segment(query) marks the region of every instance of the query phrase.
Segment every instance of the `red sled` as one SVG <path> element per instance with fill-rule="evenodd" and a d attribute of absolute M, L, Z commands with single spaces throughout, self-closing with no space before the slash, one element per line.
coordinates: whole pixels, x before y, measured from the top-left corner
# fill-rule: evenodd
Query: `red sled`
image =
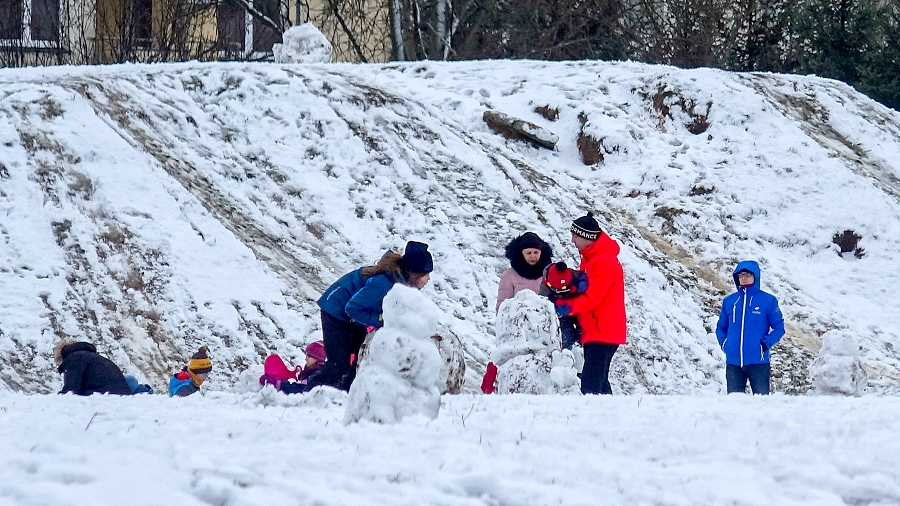
<path fill-rule="evenodd" d="M 279 355 L 274 354 L 266 357 L 264 364 L 264 374 L 281 381 L 296 380 L 301 369 L 301 367 L 297 366 L 293 369 L 289 369 Z"/>

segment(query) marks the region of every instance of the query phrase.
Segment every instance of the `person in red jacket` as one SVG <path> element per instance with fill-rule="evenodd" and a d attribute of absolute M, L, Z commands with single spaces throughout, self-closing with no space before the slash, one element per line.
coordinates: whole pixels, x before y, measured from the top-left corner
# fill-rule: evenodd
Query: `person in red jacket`
<path fill-rule="evenodd" d="M 624 290 L 624 275 L 622 266 L 618 259 L 620 248 L 618 244 L 602 231 L 598 223 L 590 212 L 574 221 L 571 227 L 571 239 L 582 257 L 579 269 L 585 273 L 589 282 L 585 292 L 567 299 L 559 299 L 555 302 L 557 312 L 560 316 L 575 315 L 582 330 L 581 340 L 584 351 L 584 365 L 581 378 L 583 394 L 613 394 L 608 378 L 612 358 L 619 346 L 626 344 L 626 320 Z"/>

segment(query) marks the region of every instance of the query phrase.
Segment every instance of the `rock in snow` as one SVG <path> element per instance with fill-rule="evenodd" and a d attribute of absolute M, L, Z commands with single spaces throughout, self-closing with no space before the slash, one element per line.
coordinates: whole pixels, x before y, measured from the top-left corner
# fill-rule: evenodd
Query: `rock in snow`
<path fill-rule="evenodd" d="M 423 415 L 432 419 L 437 417 L 440 406 L 440 392 L 437 385 L 442 363 L 441 356 L 432 339 L 437 329 L 440 311 L 434 303 L 417 289 L 397 284 L 388 293 L 383 302 L 384 326 L 373 335 L 365 353 L 361 355 L 357 376 L 350 389 L 344 419 L 345 424 L 365 420 L 381 423 L 392 424 L 412 415 Z"/>
<path fill-rule="evenodd" d="M 496 322 L 497 345 L 490 358 L 498 368 L 496 393 L 514 393 L 547 394 L 553 393 L 580 394 L 580 383 L 575 366 L 575 358 L 571 351 L 561 349 L 561 338 L 558 318 L 551 302 L 529 290 L 522 290 L 514 297 L 506 300 L 500 306 Z"/>

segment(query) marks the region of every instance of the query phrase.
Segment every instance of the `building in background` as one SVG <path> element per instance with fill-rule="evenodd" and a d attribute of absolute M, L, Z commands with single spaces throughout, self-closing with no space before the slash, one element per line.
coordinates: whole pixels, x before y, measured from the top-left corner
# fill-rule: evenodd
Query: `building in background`
<path fill-rule="evenodd" d="M 387 6 L 383 0 L 182 0 L 0 0 L 0 66 L 11 67 L 36 65 L 89 64 L 199 60 L 271 60 L 273 44 L 281 42 L 281 34 L 292 25 L 310 21 L 328 37 L 335 49 L 335 61 L 385 62 L 390 54 Z"/>

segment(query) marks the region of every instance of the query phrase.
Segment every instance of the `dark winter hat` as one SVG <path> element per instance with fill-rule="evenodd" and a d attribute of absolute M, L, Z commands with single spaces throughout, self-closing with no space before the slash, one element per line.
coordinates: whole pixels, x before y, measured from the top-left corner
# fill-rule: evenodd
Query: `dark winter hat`
<path fill-rule="evenodd" d="M 207 354 L 207 346 L 201 346 L 196 353 L 193 354 L 188 364 L 187 370 L 196 374 L 200 374 L 209 373 L 212 368 L 212 364 Z"/>
<path fill-rule="evenodd" d="M 546 243 L 535 233 L 531 232 L 527 232 L 520 236 L 519 241 L 519 245 L 522 250 L 532 248 L 541 250 Z"/>
<path fill-rule="evenodd" d="M 321 362 L 325 362 L 327 358 L 323 340 L 312 342 L 307 345 L 304 352 L 306 356 L 311 357 Z"/>
<path fill-rule="evenodd" d="M 546 277 L 545 285 L 555 292 L 565 293 L 570 291 L 573 278 L 572 272 L 564 262 L 558 262 L 548 267 Z"/>
<path fill-rule="evenodd" d="M 401 265 L 407 272 L 419 274 L 425 274 L 433 271 L 433 261 L 432 256 L 428 250 L 428 245 L 420 242 L 413 241 L 409 241 L 406 246 L 404 254 L 401 260 Z"/>
<path fill-rule="evenodd" d="M 572 224 L 571 229 L 571 233 L 592 241 L 597 239 L 600 235 L 602 231 L 598 223 L 590 211 L 586 216 L 583 216 L 575 220 Z"/>

